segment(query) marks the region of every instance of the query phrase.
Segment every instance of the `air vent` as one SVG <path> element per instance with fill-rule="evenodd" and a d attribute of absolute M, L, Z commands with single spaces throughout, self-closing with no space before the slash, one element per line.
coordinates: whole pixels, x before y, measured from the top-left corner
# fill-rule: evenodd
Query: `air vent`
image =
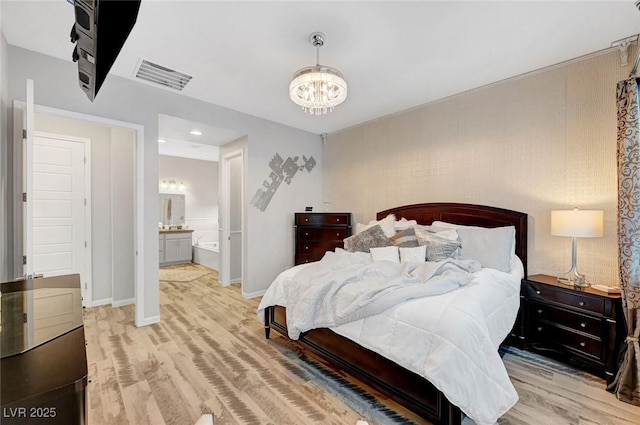
<path fill-rule="evenodd" d="M 140 64 L 136 73 L 136 77 L 154 83 L 177 90 L 182 91 L 187 84 L 192 78 L 192 76 L 170 69 L 143 59 Z"/>

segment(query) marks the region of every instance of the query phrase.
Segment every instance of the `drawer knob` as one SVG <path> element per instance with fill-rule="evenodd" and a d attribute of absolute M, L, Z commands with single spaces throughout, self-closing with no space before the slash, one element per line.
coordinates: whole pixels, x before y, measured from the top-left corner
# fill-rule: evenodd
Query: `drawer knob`
<path fill-rule="evenodd" d="M 307 246 L 305 246 L 305 250 L 308 250 L 310 248 Z"/>
<path fill-rule="evenodd" d="M 305 236 L 309 236 L 309 233 L 307 232 L 305 232 Z"/>
<path fill-rule="evenodd" d="M 307 218 L 304 219 L 306 223 L 307 222 L 310 220 Z"/>
<path fill-rule="evenodd" d="M 338 218 L 336 218 L 336 222 L 340 222 L 340 219 Z"/>
<path fill-rule="evenodd" d="M 337 231 L 336 236 L 340 236 L 340 233 L 338 232 Z"/>
<path fill-rule="evenodd" d="M 580 346 L 583 347 L 587 346 L 586 345 L 586 343 L 584 342 L 580 342 Z"/>
<path fill-rule="evenodd" d="M 543 327 L 539 326 L 541 327 L 537 327 L 538 332 L 539 331 L 542 331 L 543 329 Z"/>
<path fill-rule="evenodd" d="M 541 291 L 537 290 L 536 289 L 536 294 L 539 295 L 541 294 Z"/>
<path fill-rule="evenodd" d="M 580 301 L 579 304 L 579 306 L 584 306 L 585 305 L 584 301 Z"/>
<path fill-rule="evenodd" d="M 537 312 L 539 314 L 541 314 L 543 311 L 543 309 L 538 309 Z"/>
<path fill-rule="evenodd" d="M 582 322 L 580 325 L 582 328 L 586 328 L 586 323 Z"/>

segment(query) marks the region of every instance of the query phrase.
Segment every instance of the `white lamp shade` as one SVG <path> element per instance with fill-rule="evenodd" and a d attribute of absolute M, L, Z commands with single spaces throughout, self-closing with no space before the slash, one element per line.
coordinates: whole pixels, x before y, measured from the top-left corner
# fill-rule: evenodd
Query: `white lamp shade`
<path fill-rule="evenodd" d="M 551 211 L 551 234 L 556 236 L 577 237 L 603 237 L 603 210 L 561 210 Z"/>

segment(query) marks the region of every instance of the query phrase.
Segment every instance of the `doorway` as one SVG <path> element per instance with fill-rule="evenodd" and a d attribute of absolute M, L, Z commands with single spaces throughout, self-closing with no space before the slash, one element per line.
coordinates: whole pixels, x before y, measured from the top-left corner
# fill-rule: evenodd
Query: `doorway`
<path fill-rule="evenodd" d="M 244 184 L 243 180 L 244 168 L 244 153 L 242 148 L 224 153 L 221 158 L 221 192 L 220 207 L 221 211 L 220 246 L 221 263 L 220 278 L 221 285 L 226 286 L 235 283 L 241 283 L 243 274 L 244 256 L 243 242 L 244 238 Z"/>

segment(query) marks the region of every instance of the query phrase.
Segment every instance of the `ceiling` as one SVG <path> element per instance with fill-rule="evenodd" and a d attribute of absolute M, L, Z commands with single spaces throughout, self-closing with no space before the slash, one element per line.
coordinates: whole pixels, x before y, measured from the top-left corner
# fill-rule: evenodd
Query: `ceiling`
<path fill-rule="evenodd" d="M 141 58 L 192 75 L 192 79 L 182 93 L 188 96 L 318 134 L 329 133 L 498 81 L 609 48 L 612 42 L 640 33 L 640 14 L 632 0 L 588 1 L 498 1 L 441 2 L 355 1 L 248 2 L 143 0 L 136 25 L 110 73 L 131 79 Z M 73 7 L 65 1 L 2 0 L 2 29 L 9 44 L 71 61 L 70 29 L 74 21 Z M 327 39 L 320 53 L 320 63 L 338 68 L 349 84 L 347 100 L 327 116 L 308 116 L 288 98 L 288 88 L 292 75 L 298 69 L 315 64 L 316 53 L 308 38 L 313 31 L 322 31 Z"/>

